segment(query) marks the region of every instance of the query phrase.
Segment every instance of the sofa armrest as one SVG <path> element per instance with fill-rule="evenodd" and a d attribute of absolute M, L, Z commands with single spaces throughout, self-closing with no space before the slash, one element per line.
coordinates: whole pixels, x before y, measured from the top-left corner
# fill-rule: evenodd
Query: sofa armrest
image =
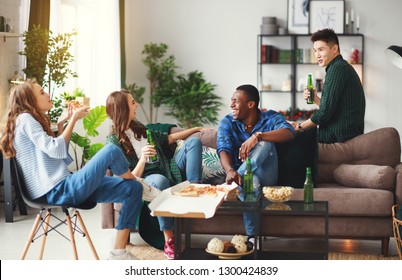
<path fill-rule="evenodd" d="M 399 205 L 402 205 L 402 162 L 395 167 L 396 178 L 395 187 L 395 203 Z"/>
<path fill-rule="evenodd" d="M 115 219 L 114 207 L 113 203 L 101 203 L 101 223 L 102 229 L 107 229 L 116 227 L 115 226 Z"/>

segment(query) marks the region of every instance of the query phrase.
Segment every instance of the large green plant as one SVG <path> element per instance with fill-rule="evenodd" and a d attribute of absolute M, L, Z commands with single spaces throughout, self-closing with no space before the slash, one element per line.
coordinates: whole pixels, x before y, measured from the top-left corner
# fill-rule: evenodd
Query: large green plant
<path fill-rule="evenodd" d="M 126 89 L 129 89 L 135 100 L 139 103 L 148 123 L 156 122 L 157 118 L 157 110 L 162 104 L 167 106 L 171 111 L 165 114 L 176 118 L 181 126 L 185 127 L 200 126 L 204 124 L 217 124 L 219 107 L 223 104 L 219 101 L 220 97 L 214 94 L 215 86 L 205 80 L 202 73 L 197 71 L 190 72 L 186 75 L 178 75 L 175 71 L 179 68 L 175 63 L 175 56 L 167 54 L 168 46 L 163 43 L 160 44 L 150 43 L 145 45 L 142 54 L 145 55 L 143 62 L 149 68 L 146 75 L 150 82 L 150 107 L 148 113 L 143 106 L 145 89 L 135 83 L 125 85 Z M 156 113 L 154 114 L 153 108 L 156 108 Z"/>
<path fill-rule="evenodd" d="M 99 133 L 96 129 L 107 119 L 106 107 L 104 105 L 100 105 L 91 109 L 88 114 L 83 120 L 83 125 L 86 135 L 82 136 L 75 132 L 72 133 L 71 137 L 72 147 L 74 151 L 75 161 L 77 170 L 83 167 L 86 163 L 89 160 L 105 145 L 101 143 L 92 144 L 90 137 L 95 137 L 99 135 Z M 78 157 L 78 149 L 82 150 L 81 162 L 79 164 Z"/>
<path fill-rule="evenodd" d="M 176 69 L 178 68 L 175 62 L 175 57 L 172 55 L 168 55 L 168 46 L 163 43 L 160 44 L 150 43 L 145 45 L 141 55 L 144 55 L 143 62 L 148 68 L 146 75 L 149 81 L 150 100 L 148 113 L 141 106 L 148 123 L 152 123 L 157 121 L 158 109 L 162 104 L 161 96 L 172 91 L 175 86 Z M 146 89 L 135 84 L 126 85 L 126 88 L 130 89 L 135 99 L 141 104 L 140 100 L 143 100 L 143 95 Z"/>
<path fill-rule="evenodd" d="M 73 37 L 78 34 L 76 30 L 70 33 L 59 34 L 54 37 L 52 31 L 43 28 L 39 25 L 35 25 L 32 29 L 23 33 L 23 39 L 25 46 L 24 50 L 17 53 L 26 56 L 27 62 L 27 66 L 23 70 L 27 77 L 28 78 L 35 78 L 38 83 L 43 87 L 47 87 L 52 98 L 54 89 L 53 86 L 58 87 L 64 86 L 67 78 L 70 76 L 77 77 L 77 74 L 69 68 L 69 64 L 75 60 L 69 49 L 71 48 L 73 41 Z"/>
<path fill-rule="evenodd" d="M 194 71 L 184 75 L 177 76 L 174 90 L 160 95 L 161 102 L 167 106 L 170 110 L 166 115 L 174 116 L 179 122 L 179 125 L 183 127 L 190 128 L 196 126 L 201 126 L 205 124 L 216 124 L 218 120 L 218 112 L 222 104 L 220 101 L 220 97 L 214 94 L 214 91 L 216 86 L 205 80 L 202 72 Z"/>

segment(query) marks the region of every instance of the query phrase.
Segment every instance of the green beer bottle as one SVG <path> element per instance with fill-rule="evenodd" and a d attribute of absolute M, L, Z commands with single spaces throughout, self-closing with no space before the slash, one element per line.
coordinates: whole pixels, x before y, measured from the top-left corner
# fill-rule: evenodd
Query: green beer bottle
<path fill-rule="evenodd" d="M 246 160 L 246 169 L 243 178 L 243 190 L 244 194 L 252 194 L 253 192 L 253 174 L 252 170 L 250 157 L 247 157 Z"/>
<path fill-rule="evenodd" d="M 309 90 L 310 94 L 310 95 L 307 100 L 307 104 L 314 104 L 314 88 L 312 80 L 313 80 L 312 75 L 310 72 L 307 77 L 307 89 Z"/>
<path fill-rule="evenodd" d="M 147 141 L 149 145 L 153 145 L 155 148 L 155 144 L 152 138 L 152 135 L 150 130 L 148 130 L 146 131 Z M 154 156 L 148 157 L 148 162 L 153 163 L 158 161 L 158 158 L 156 153 Z"/>
<path fill-rule="evenodd" d="M 306 204 L 310 204 L 314 202 L 313 193 L 314 187 L 312 179 L 311 171 L 311 167 L 307 167 L 306 172 L 306 179 L 304 185 L 304 203 Z"/>

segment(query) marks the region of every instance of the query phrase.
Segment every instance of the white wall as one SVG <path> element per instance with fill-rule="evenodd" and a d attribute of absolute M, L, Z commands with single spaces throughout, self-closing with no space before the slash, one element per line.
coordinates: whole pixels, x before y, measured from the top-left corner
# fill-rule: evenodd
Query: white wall
<path fill-rule="evenodd" d="M 0 38 L 0 119 L 2 119 L 6 106 L 7 98 L 10 87 L 8 80 L 13 76 L 14 72 L 18 70 L 19 74 L 23 74 L 22 69 L 22 62 L 23 58 L 16 53 L 22 49 L 22 38 L 15 37 L 11 38 L 4 38 L 4 36 L 9 35 L 15 36 L 21 32 L 21 13 L 23 12 L 23 8 L 21 4 L 22 0 L 0 0 L 0 16 L 11 19 L 12 23 L 12 33 L 1 33 Z"/>
<path fill-rule="evenodd" d="M 208 81 L 217 84 L 217 94 L 223 97 L 224 105 L 219 116 L 229 113 L 229 100 L 236 86 L 245 83 L 257 84 L 257 40 L 263 16 L 275 16 L 283 27 L 287 21 L 287 0 L 176 0 L 126 0 L 127 82 L 135 82 L 148 87 L 148 81 L 145 76 L 146 69 L 141 60 L 141 54 L 144 44 L 151 42 L 167 44 L 183 73 L 195 70 L 203 71 Z M 353 0 L 344 2 L 348 11 L 353 7 L 355 14 L 360 14 L 360 32 L 365 35 L 364 85 L 367 103 L 366 110 L 366 132 L 382 127 L 394 126 L 402 136 L 402 113 L 399 109 L 402 103 L 402 70 L 392 65 L 384 56 L 384 49 L 393 44 L 402 45 L 402 40 L 399 29 L 402 24 L 402 18 L 399 14 L 402 9 L 402 1 L 388 0 Z M 165 116 L 160 112 L 159 121 Z M 163 121 L 175 121 L 164 118 Z"/>

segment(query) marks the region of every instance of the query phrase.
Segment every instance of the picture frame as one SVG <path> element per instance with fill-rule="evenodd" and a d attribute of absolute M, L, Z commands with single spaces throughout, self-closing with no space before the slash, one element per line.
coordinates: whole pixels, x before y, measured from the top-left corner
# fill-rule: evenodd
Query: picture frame
<path fill-rule="evenodd" d="M 308 6 L 309 0 L 288 0 L 288 13 L 287 28 L 289 34 L 308 34 L 309 28 L 309 19 Z"/>
<path fill-rule="evenodd" d="M 326 28 L 330 28 L 334 30 L 338 34 L 344 34 L 345 5 L 344 0 L 310 0 L 309 9 L 309 33 L 311 34 L 319 30 Z"/>

